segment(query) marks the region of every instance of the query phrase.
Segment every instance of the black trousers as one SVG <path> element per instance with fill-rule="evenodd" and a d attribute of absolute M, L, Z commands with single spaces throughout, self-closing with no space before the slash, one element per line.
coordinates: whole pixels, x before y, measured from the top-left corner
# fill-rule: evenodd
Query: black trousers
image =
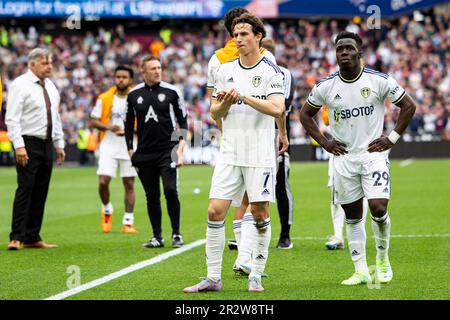
<path fill-rule="evenodd" d="M 289 178 L 290 158 L 288 153 L 281 154 L 281 163 L 280 161 L 277 173 L 276 193 L 277 205 L 280 219 L 281 227 L 281 236 L 289 236 L 290 225 L 293 223 L 293 206 L 294 202 L 289 182 Z"/>
<path fill-rule="evenodd" d="M 172 234 L 180 234 L 180 204 L 178 194 L 178 169 L 174 167 L 174 164 L 171 159 L 171 150 L 154 154 L 149 161 L 145 165 L 138 165 L 137 168 L 139 178 L 144 188 L 146 195 L 148 215 L 153 229 L 153 236 L 160 239 L 162 238 L 162 213 L 160 201 L 160 178 L 162 178 L 168 213 L 171 221 L 172 230 Z"/>
<path fill-rule="evenodd" d="M 23 167 L 16 163 L 17 179 L 18 186 L 15 195 L 13 207 L 12 230 L 10 234 L 10 240 L 18 240 L 25 243 L 33 243 L 41 240 L 40 231 L 43 219 L 45 204 L 49 187 L 53 164 L 53 147 L 51 141 L 46 141 L 33 137 L 24 136 L 25 147 L 29 158 L 27 166 Z"/>

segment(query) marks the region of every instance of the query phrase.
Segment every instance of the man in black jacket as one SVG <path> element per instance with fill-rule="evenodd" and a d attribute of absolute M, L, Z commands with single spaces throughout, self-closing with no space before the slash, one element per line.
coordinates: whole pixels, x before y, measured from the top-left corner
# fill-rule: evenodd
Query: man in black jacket
<path fill-rule="evenodd" d="M 153 238 L 143 245 L 146 248 L 164 247 L 164 240 L 162 236 L 161 223 L 162 215 L 160 201 L 160 176 L 162 178 L 167 207 L 172 227 L 172 247 L 180 247 L 184 244 L 180 231 L 180 204 L 178 196 L 178 167 L 183 166 L 183 156 L 185 141 L 179 129 L 187 131 L 187 113 L 182 93 L 178 88 L 161 80 L 162 70 L 160 61 L 157 57 L 148 56 L 143 59 L 141 66 L 144 82 L 138 85 L 129 92 L 127 100 L 127 111 L 125 125 L 125 135 L 128 149 L 133 166 L 137 169 L 139 177 L 146 193 L 148 212 L 153 231 Z M 133 140 L 135 119 L 137 119 L 137 133 L 138 139 L 137 148 L 134 153 Z"/>

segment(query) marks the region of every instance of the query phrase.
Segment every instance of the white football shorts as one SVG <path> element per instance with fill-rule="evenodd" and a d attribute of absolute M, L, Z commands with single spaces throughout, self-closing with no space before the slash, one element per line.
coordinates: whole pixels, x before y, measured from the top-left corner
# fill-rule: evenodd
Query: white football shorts
<path fill-rule="evenodd" d="M 215 167 L 212 179 L 209 197 L 211 199 L 232 200 L 231 206 L 238 207 L 240 206 L 243 198 L 244 192 L 247 191 L 249 202 L 275 202 L 275 193 L 276 173 L 275 168 L 245 167 L 219 163 Z"/>
<path fill-rule="evenodd" d="M 390 168 L 388 156 L 388 152 L 378 152 L 370 153 L 366 152 L 358 155 L 347 154 L 333 157 L 333 204 L 348 204 L 356 201 L 365 196 L 369 199 L 389 199 L 391 189 L 390 172 Z"/>
<path fill-rule="evenodd" d="M 100 153 L 98 164 L 97 175 L 105 175 L 114 178 L 116 177 L 117 168 L 119 167 L 120 171 L 120 177 L 124 178 L 127 177 L 136 177 L 137 173 L 135 169 L 132 165 L 130 160 L 112 158 L 111 156 L 102 156 L 102 153 Z"/>

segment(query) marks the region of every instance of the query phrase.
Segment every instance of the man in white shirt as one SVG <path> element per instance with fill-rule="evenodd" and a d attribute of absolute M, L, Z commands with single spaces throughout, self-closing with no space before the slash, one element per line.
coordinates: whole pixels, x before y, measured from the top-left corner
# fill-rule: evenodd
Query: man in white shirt
<path fill-rule="evenodd" d="M 245 191 L 247 192 L 254 220 L 252 237 L 256 244 L 252 253 L 251 270 L 248 282 L 248 290 L 252 292 L 264 292 L 261 281 L 267 259 L 271 233 L 269 211 L 269 202 L 275 202 L 276 147 L 275 124 L 274 118 L 280 118 L 284 113 L 284 79 L 281 70 L 273 63 L 261 55 L 259 48 L 262 39 L 265 35 L 264 25 L 255 15 L 244 14 L 234 20 L 232 28 L 239 54 L 239 58 L 223 64 L 219 67 L 211 111 L 213 120 L 222 119 L 222 136 L 219 160 L 215 168 L 211 184 L 206 243 L 207 277 L 199 283 L 182 291 L 186 293 L 223 290 L 221 279 L 222 259 L 225 242 L 225 216 L 231 204 L 239 206 Z M 283 141 L 288 140 L 284 131 Z"/>
<path fill-rule="evenodd" d="M 101 229 L 103 233 L 108 233 L 112 230 L 113 206 L 110 201 L 110 193 L 109 186 L 111 179 L 116 177 L 117 168 L 122 178 L 125 191 L 125 211 L 122 222 L 122 233 L 133 234 L 138 233 L 134 226 L 134 209 L 135 199 L 134 182 L 137 172 L 132 166 L 125 139 L 124 123 L 125 119 L 127 95 L 132 85 L 134 72 L 130 66 L 120 65 L 115 70 L 115 86 L 109 89 L 105 92 L 99 95 L 96 104 L 91 113 L 91 122 L 93 126 L 101 131 L 100 138 L 99 157 L 97 174 L 99 177 L 99 193 L 102 203 L 101 214 L 102 218 Z"/>
<path fill-rule="evenodd" d="M 362 41 L 358 34 L 343 32 L 336 37 L 336 56 L 339 67 L 339 71 L 316 83 L 302 109 L 300 115 L 301 121 L 307 132 L 328 152 L 334 154 L 333 167 L 333 199 L 335 204 L 340 204 L 345 211 L 349 249 L 356 272 L 348 279 L 342 281 L 342 285 L 356 285 L 369 283 L 372 281 L 366 261 L 366 236 L 363 215 L 363 198 L 367 196 L 372 218 L 372 229 L 375 235 L 377 255 L 376 260 L 376 282 L 385 283 L 392 281 L 393 274 L 388 255 L 391 222 L 387 209 L 391 191 L 390 181 L 388 151 L 396 142 L 407 127 L 415 111 L 415 103 L 398 83 L 391 77 L 383 73 L 360 66 Z M 383 134 L 385 98 L 401 109 L 396 126 L 388 137 Z M 333 139 L 329 140 L 321 134 L 313 118 L 323 105 L 328 106 L 330 131 Z"/>
<path fill-rule="evenodd" d="M 40 232 L 53 164 L 53 145 L 56 150 L 56 161 L 59 165 L 63 163 L 65 158 L 63 133 L 61 121 L 58 111 L 60 96 L 56 87 L 49 78 L 52 74 L 52 57 L 49 50 L 37 48 L 31 51 L 28 56 L 28 71 L 14 80 L 10 85 L 5 120 L 8 130 L 8 135 L 14 146 L 16 155 L 18 183 L 13 206 L 12 228 L 8 250 L 19 250 L 22 246 L 26 248 L 54 248 L 58 246 L 45 243 L 40 236 Z"/>

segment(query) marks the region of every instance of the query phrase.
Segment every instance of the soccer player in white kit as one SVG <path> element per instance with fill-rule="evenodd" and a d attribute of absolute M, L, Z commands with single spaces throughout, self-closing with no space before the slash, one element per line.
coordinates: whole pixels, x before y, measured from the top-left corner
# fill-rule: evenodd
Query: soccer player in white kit
<path fill-rule="evenodd" d="M 391 77 L 383 73 L 361 66 L 360 62 L 362 41 L 358 34 L 343 32 L 336 37 L 336 56 L 339 67 L 339 71 L 320 81 L 314 86 L 300 113 L 301 122 L 309 134 L 328 152 L 334 154 L 333 185 L 333 195 L 335 203 L 340 204 L 345 211 L 349 249 L 356 271 L 349 279 L 342 281 L 342 285 L 358 285 L 372 282 L 366 259 L 366 237 L 362 209 L 363 196 L 367 196 L 372 218 L 372 227 L 375 237 L 377 254 L 375 280 L 380 283 L 386 283 L 392 280 L 393 274 L 388 255 L 391 222 L 387 209 L 391 188 L 388 153 L 404 131 L 413 115 L 416 107 L 414 102 L 400 85 Z M 384 102 L 386 98 L 401 109 L 394 129 L 387 137 L 382 133 L 384 120 Z M 324 104 L 329 108 L 330 131 L 333 139 L 329 140 L 321 134 L 312 118 Z"/>
<path fill-rule="evenodd" d="M 122 232 L 130 234 L 138 233 L 134 226 L 134 215 L 133 213 L 135 201 L 134 180 L 137 175 L 136 171 L 132 166 L 125 141 L 124 122 L 126 111 L 127 96 L 133 81 L 134 71 L 128 66 L 121 65 L 116 68 L 115 73 L 115 85 L 98 97 L 96 104 L 91 113 L 91 122 L 93 126 L 101 131 L 101 141 L 99 149 L 99 157 L 97 174 L 99 177 L 99 193 L 102 204 L 101 213 L 102 219 L 101 228 L 103 233 L 110 233 L 112 226 L 113 211 L 113 206 L 110 201 L 110 196 L 109 185 L 112 178 L 116 177 L 117 168 L 119 168 L 125 191 L 125 211 L 122 222 Z"/>
<path fill-rule="evenodd" d="M 238 255 L 233 266 L 233 270 L 238 274 L 247 275 L 251 272 L 249 264 L 251 259 L 252 243 L 248 241 L 242 241 L 241 247 L 241 237 L 245 238 L 252 228 L 253 221 L 253 217 L 251 213 L 247 195 L 245 193 L 240 206 L 236 207 L 233 219 L 233 231 L 235 236 L 235 240 L 230 240 L 228 245 L 230 249 L 238 249 Z M 215 51 L 214 55 L 210 59 L 208 65 L 207 91 L 212 103 L 212 96 L 216 82 L 218 68 L 224 63 L 235 59 L 239 57 L 239 52 L 236 46 L 231 27 L 234 19 L 247 12 L 246 8 L 236 7 L 229 10 L 224 17 L 224 25 L 231 37 L 224 47 Z M 261 54 L 276 65 L 275 57 L 272 53 L 261 46 L 260 49 Z M 217 118 L 216 123 L 220 131 L 222 127 L 222 120 Z"/>
<path fill-rule="evenodd" d="M 344 248 L 344 235 L 343 237 L 345 215 L 344 211 L 340 205 L 334 202 L 334 197 L 332 197 L 330 208 L 334 233 L 328 240 L 325 244 L 325 247 L 329 250 L 335 250 Z M 333 193 L 333 174 L 334 168 L 333 164 L 334 160 L 334 156 L 331 152 L 329 155 L 328 172 L 328 181 L 327 186 Z M 325 105 L 322 110 L 322 117 L 324 125 L 328 127 L 329 125 L 328 111 Z M 363 220 L 365 222 L 368 208 L 368 201 L 365 196 L 363 199 Z"/>
<path fill-rule="evenodd" d="M 222 136 L 219 160 L 215 168 L 211 184 L 206 244 L 207 277 L 194 286 L 185 288 L 183 292 L 190 293 L 223 290 L 221 279 L 222 260 L 225 241 L 225 217 L 228 209 L 232 202 L 239 205 L 246 190 L 254 219 L 253 237 L 257 244 L 252 253 L 252 262 L 247 289 L 252 292 L 262 292 L 261 276 L 266 264 L 271 233 L 269 211 L 269 202 L 274 202 L 276 163 L 275 123 L 273 118 L 280 118 L 284 112 L 284 79 L 281 70 L 274 64 L 262 56 L 259 50 L 261 40 L 265 35 L 264 25 L 255 15 L 245 14 L 234 20 L 232 29 L 239 52 L 239 58 L 221 65 L 218 71 L 211 112 L 212 119 L 222 119 Z"/>

